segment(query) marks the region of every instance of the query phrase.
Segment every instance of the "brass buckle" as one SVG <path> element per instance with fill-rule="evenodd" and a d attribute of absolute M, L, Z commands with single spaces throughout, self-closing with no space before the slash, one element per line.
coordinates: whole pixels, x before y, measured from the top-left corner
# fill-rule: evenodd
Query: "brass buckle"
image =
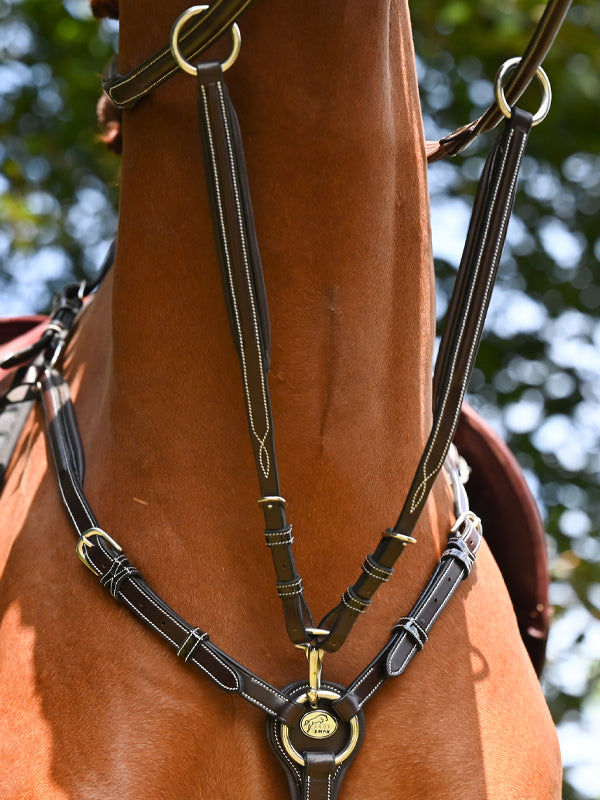
<path fill-rule="evenodd" d="M 481 520 L 473 511 L 469 510 L 460 514 L 451 528 L 450 533 L 458 534 L 461 538 L 466 539 L 472 529 L 476 527 L 481 537 L 482 533 L 482 525 Z"/>
<path fill-rule="evenodd" d="M 89 537 L 96 536 L 105 539 L 109 546 L 119 552 L 123 552 L 121 547 L 111 536 L 101 529 L 97 528 L 90 528 L 80 536 L 76 546 L 77 555 L 87 568 L 91 571 L 98 577 L 99 573 L 95 570 L 86 558 L 84 547 L 91 547 L 92 543 L 89 541 Z"/>

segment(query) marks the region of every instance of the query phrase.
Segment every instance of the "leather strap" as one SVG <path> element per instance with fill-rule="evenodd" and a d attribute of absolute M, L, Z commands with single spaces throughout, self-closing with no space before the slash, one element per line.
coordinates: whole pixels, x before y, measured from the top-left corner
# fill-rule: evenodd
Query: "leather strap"
<path fill-rule="evenodd" d="M 103 88 L 116 106 L 120 108 L 130 108 L 180 70 L 167 45 L 137 68 L 126 75 L 119 75 L 114 61 L 103 81 Z M 509 105 L 514 105 L 528 86 L 552 45 L 573 0 L 549 0 L 527 46 L 519 66 L 512 76 L 505 93 Z M 190 24 L 181 38 L 182 53 L 188 61 L 194 62 L 231 27 L 253 0 L 215 0 L 206 13 Z M 479 134 L 493 129 L 502 119 L 502 115 L 496 104 L 492 104 L 482 116 L 436 142 L 426 142 L 427 161 L 431 163 L 448 156 L 455 156 L 471 143 Z"/>
<path fill-rule="evenodd" d="M 536 26 L 519 65 L 513 74 L 505 90 L 505 95 L 509 105 L 514 106 L 531 82 L 550 49 L 571 5 L 572 0 L 549 0 L 539 21 Z M 446 136 L 439 141 L 426 143 L 427 161 L 432 163 L 448 156 L 455 156 L 468 146 L 479 135 L 496 127 L 502 119 L 502 113 L 495 102 L 486 111 L 482 116 Z"/>
<path fill-rule="evenodd" d="M 430 631 L 462 581 L 469 576 L 482 540 L 481 524 L 478 518 L 469 510 L 463 488 L 459 484 L 455 468 L 447 468 L 448 473 L 453 483 L 455 492 L 455 513 L 458 519 L 453 527 L 445 550 L 427 585 L 408 615 L 399 619 L 392 629 L 392 636 L 386 646 L 348 688 L 342 697 L 333 703 L 334 710 L 345 720 L 351 719 L 389 678 L 400 676 L 406 669 L 414 656 L 425 647 Z"/>
<path fill-rule="evenodd" d="M 423 647 L 428 633 L 459 583 L 469 572 L 480 541 L 478 524 L 464 526 L 465 514 L 460 517 L 440 562 L 423 594 L 407 618 L 402 618 L 394 627 L 390 641 L 364 673 L 347 689 L 326 683 L 317 691 L 317 708 L 311 711 L 306 707 L 308 685 L 302 684 L 280 691 L 241 665 L 209 641 L 208 634 L 179 617 L 147 584 L 137 568 L 130 563 L 119 544 L 98 527 L 83 492 L 84 462 L 81 443 L 67 385 L 56 370 L 48 366 L 43 371 L 39 382 L 50 445 L 62 499 L 78 537 L 77 551 L 81 559 L 98 578 L 102 586 L 132 614 L 167 642 L 185 662 L 194 665 L 224 691 L 237 694 L 267 713 L 270 742 L 286 768 L 293 800 L 333 800 L 348 767 L 358 751 L 364 732 L 363 705 L 388 678 L 401 674 L 414 654 Z M 458 510 L 464 508 L 465 498 L 456 467 L 449 468 Z M 323 715 L 335 724 L 319 736 L 321 744 L 312 744 L 311 725 L 323 726 Z M 284 725 L 295 753 L 301 753 L 301 770 L 290 756 L 290 750 L 283 743 Z M 323 687 L 335 690 L 329 698 Z M 301 745 L 307 738 L 311 740 L 308 747 Z M 310 713 L 317 715 L 306 721 Z"/>
<path fill-rule="evenodd" d="M 185 622 L 146 584 L 140 573 L 128 560 L 119 545 L 100 528 L 83 492 L 83 481 L 85 468 L 82 449 L 74 411 L 67 385 L 61 375 L 53 368 L 45 368 L 40 380 L 41 394 L 51 452 L 56 470 L 61 497 L 79 540 L 78 551 L 85 564 L 97 575 L 101 584 L 135 616 L 158 634 L 177 651 L 178 655 L 202 671 L 224 690 L 237 693 L 270 715 L 277 716 L 288 724 L 294 724 L 302 711 L 282 693 L 240 665 L 209 641 L 207 634 Z"/>
<path fill-rule="evenodd" d="M 278 593 L 281 599 L 288 635 L 294 644 L 306 643 L 309 637 L 306 629 L 312 627 L 312 620 L 304 599 L 301 579 L 296 569 L 292 549 L 293 536 L 285 515 L 285 501 L 281 497 L 274 446 L 272 413 L 267 375 L 270 345 L 269 321 L 262 268 L 256 235 L 242 143 L 238 122 L 224 81 L 220 63 L 208 63 L 197 67 L 200 126 L 217 252 L 232 335 L 238 353 L 249 429 L 261 495 L 261 505 L 266 523 L 265 537 L 272 554 Z"/>
<path fill-rule="evenodd" d="M 331 787 L 332 779 L 335 769 L 335 754 L 330 752 L 312 752 L 310 751 L 305 753 L 305 758 L 306 764 L 304 770 L 302 800 L 331 800 Z"/>
<path fill-rule="evenodd" d="M 3 484 L 6 472 L 11 460 L 21 433 L 34 404 L 34 399 L 18 402 L 20 403 L 9 404 L 4 408 L 0 408 L 0 488 Z"/>
<path fill-rule="evenodd" d="M 337 650 L 346 639 L 356 620 L 368 607 L 374 594 L 391 573 L 396 562 L 411 539 L 414 528 L 445 458 L 455 433 L 465 392 L 469 382 L 477 352 L 513 204 L 518 173 L 531 125 L 532 115 L 519 109 L 513 109 L 486 162 L 475 200 L 466 244 L 450 306 L 448 319 L 439 352 L 434 377 L 434 421 L 427 444 L 396 525 L 384 533 L 376 550 L 363 565 L 362 574 L 354 585 L 348 588 L 339 604 L 319 624 L 319 628 L 330 630 L 330 635 L 319 642 L 319 647 L 329 651 Z"/>
<path fill-rule="evenodd" d="M 125 75 L 117 74 L 115 62 L 110 66 L 110 71 L 103 80 L 103 88 L 115 105 L 120 108 L 132 107 L 140 100 L 177 73 L 180 69 L 171 52 L 170 47 L 166 46 L 152 56 L 137 68 Z M 189 24 L 180 38 L 180 48 L 185 59 L 193 63 L 228 30 L 254 0 L 214 0 L 205 13 Z"/>
<path fill-rule="evenodd" d="M 365 718 L 361 710 L 354 716 L 351 725 L 333 710 L 333 703 L 330 699 L 319 699 L 319 708 L 313 709 L 308 705 L 303 705 L 303 713 L 297 724 L 287 728 L 274 718 L 267 719 L 267 736 L 271 748 L 285 772 L 292 800 L 332 800 L 337 797 L 342 782 L 349 768 L 358 754 L 365 735 Z M 305 695 L 309 685 L 305 683 L 296 683 L 283 689 L 290 698 L 297 699 Z M 327 682 L 322 687 L 333 696 L 340 696 L 344 690 L 341 686 Z M 314 738 L 313 721 L 316 726 L 324 726 L 316 733 L 323 738 Z M 325 726 L 320 720 L 325 719 Z M 356 736 L 353 740 L 353 730 Z"/>
<path fill-rule="evenodd" d="M 209 190 L 213 212 L 216 241 L 233 335 L 240 360 L 248 422 L 265 514 L 267 544 L 272 548 L 278 589 L 290 638 L 296 645 L 310 640 L 311 617 L 303 598 L 301 577 L 296 572 L 292 550 L 291 526 L 287 525 L 277 474 L 271 409 L 260 320 L 267 315 L 259 300 L 265 297 L 261 266 L 256 243 L 240 133 L 218 63 L 197 67 L 202 132 Z M 460 313 L 451 313 L 436 369 L 436 383 L 442 374 L 443 390 L 436 402 L 432 431 L 396 526 L 385 532 L 376 551 L 365 558 L 360 579 L 346 590 L 340 602 L 317 626 L 330 633 L 317 637 L 319 649 L 332 653 L 342 645 L 359 615 L 367 609 L 375 592 L 392 574 L 394 565 L 412 537 L 412 533 L 451 444 L 476 355 L 512 207 L 518 172 L 532 119 L 529 113 L 515 109 L 488 158 L 477 194 L 455 294 L 466 300 L 456 306 Z"/>

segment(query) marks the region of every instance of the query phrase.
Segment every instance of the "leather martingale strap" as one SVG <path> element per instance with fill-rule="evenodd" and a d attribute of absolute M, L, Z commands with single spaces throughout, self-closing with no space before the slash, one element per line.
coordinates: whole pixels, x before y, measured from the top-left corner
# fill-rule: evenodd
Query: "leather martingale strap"
<path fill-rule="evenodd" d="M 455 433 L 461 406 L 472 372 L 506 234 L 507 227 L 514 200 L 518 172 L 531 126 L 532 115 L 514 108 L 511 118 L 507 120 L 486 162 L 477 193 L 464 252 L 451 301 L 434 377 L 434 422 L 428 441 L 400 515 L 394 527 L 385 532 L 376 550 L 364 563 L 362 573 L 356 583 L 348 588 L 340 604 L 319 623 L 319 627 L 332 631 L 318 646 L 330 651 L 338 649 L 345 640 L 359 615 L 367 609 L 375 592 L 390 575 L 397 560 L 410 542 L 415 526 L 443 463 Z"/>
<path fill-rule="evenodd" d="M 260 504 L 264 514 L 266 542 L 272 553 L 278 593 L 281 599 L 288 635 L 294 644 L 305 643 L 308 637 L 306 628 L 312 626 L 312 620 L 304 599 L 301 579 L 296 569 L 291 545 L 293 541 L 292 530 L 286 519 L 285 502 L 281 496 L 273 435 L 273 424 L 267 375 L 270 344 L 268 314 L 262 269 L 257 242 L 239 125 L 224 82 L 221 67 L 217 62 L 197 66 L 200 124 L 217 251 L 232 334 L 239 358 L 248 425 L 261 494 Z"/>

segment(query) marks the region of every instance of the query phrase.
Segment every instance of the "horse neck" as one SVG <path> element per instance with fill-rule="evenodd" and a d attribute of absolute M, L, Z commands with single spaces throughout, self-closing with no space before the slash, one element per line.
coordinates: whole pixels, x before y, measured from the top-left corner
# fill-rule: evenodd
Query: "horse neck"
<path fill-rule="evenodd" d="M 428 414 L 433 312 L 422 134 L 407 15 L 380 2 L 377 10 L 358 2 L 338 3 L 338 11 L 292 2 L 270 15 L 267 2 L 250 10 L 242 20 L 243 46 L 238 63 L 226 77 L 241 121 L 268 293 L 274 340 L 274 377 L 284 375 L 296 388 L 319 382 L 332 388 L 325 378 L 334 366 L 349 401 L 354 392 L 364 393 L 366 375 L 375 396 L 388 383 L 402 386 L 403 402 L 414 407 L 411 421 L 422 434 Z M 145 396 L 145 382 L 158 380 L 146 367 L 158 360 L 166 379 L 184 363 L 188 374 L 237 371 L 222 301 L 200 148 L 194 80 L 181 74 L 125 115 L 122 196 L 113 313 L 114 347 L 121 386 Z M 124 67 L 130 67 L 165 41 L 177 10 L 144 7 L 144 38 L 128 37 L 141 27 L 132 7 L 123 2 L 121 26 Z"/>
<path fill-rule="evenodd" d="M 269 304 L 273 343 L 270 382 L 283 493 L 295 493 L 301 503 L 318 492 L 345 507 L 352 496 L 371 513 L 391 491 L 397 501 L 380 524 L 389 524 L 412 477 L 430 427 L 430 393 L 434 311 L 423 140 L 407 10 L 355 1 L 326 5 L 291 2 L 269 14 L 270 0 L 262 0 L 242 18 L 242 55 L 226 78 L 241 124 Z M 209 464 L 208 484 L 248 486 L 249 503 L 255 501 L 257 485 L 244 413 L 239 369 L 225 310 L 204 177 L 194 80 L 181 74 L 125 114 L 120 222 L 113 280 L 106 411 L 119 455 L 130 445 L 147 463 L 159 463 L 163 476 Z M 144 32 L 141 44 L 129 32 L 141 26 L 125 2 L 121 11 L 123 69 L 129 69 L 166 41 L 177 10 L 143 8 Z"/>

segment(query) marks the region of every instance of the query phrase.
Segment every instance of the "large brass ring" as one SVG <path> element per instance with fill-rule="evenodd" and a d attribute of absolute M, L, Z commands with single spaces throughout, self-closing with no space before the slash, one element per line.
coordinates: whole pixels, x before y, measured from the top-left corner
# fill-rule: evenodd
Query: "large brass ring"
<path fill-rule="evenodd" d="M 354 716 L 350 721 L 350 734 L 348 742 L 342 751 L 335 756 L 335 766 L 342 764 L 353 752 L 358 742 L 359 736 L 359 727 L 358 716 Z M 281 737 L 282 743 L 287 753 L 294 762 L 301 766 L 305 766 L 305 760 L 302 754 L 298 752 L 291 742 L 289 732 L 289 728 L 283 721 L 281 724 Z M 317 694 L 318 698 L 334 700 L 341 698 L 341 693 L 326 689 L 318 689 Z M 308 702 L 308 694 L 305 693 L 294 699 L 295 701 L 302 704 Z"/>
<path fill-rule="evenodd" d="M 494 82 L 494 94 L 499 107 L 505 117 L 510 118 L 512 113 L 511 109 L 506 100 L 504 93 L 503 81 L 507 74 L 518 66 L 522 58 L 516 57 L 506 61 L 499 69 Z M 532 126 L 540 124 L 546 117 L 551 106 L 552 94 L 550 82 L 546 73 L 540 65 L 536 71 L 536 75 L 542 86 L 543 97 L 540 107 L 533 117 Z"/>
<path fill-rule="evenodd" d="M 187 73 L 195 76 L 197 73 L 196 67 L 185 59 L 182 54 L 179 47 L 179 37 L 182 27 L 193 17 L 206 11 L 209 7 L 208 5 L 196 5 L 189 8 L 179 16 L 172 27 L 170 43 L 171 52 L 174 58 L 181 69 Z M 222 62 L 221 67 L 224 72 L 230 68 L 235 62 L 239 54 L 241 43 L 241 34 L 238 26 L 234 23 L 231 29 L 233 40 L 232 51 L 226 60 Z"/>

